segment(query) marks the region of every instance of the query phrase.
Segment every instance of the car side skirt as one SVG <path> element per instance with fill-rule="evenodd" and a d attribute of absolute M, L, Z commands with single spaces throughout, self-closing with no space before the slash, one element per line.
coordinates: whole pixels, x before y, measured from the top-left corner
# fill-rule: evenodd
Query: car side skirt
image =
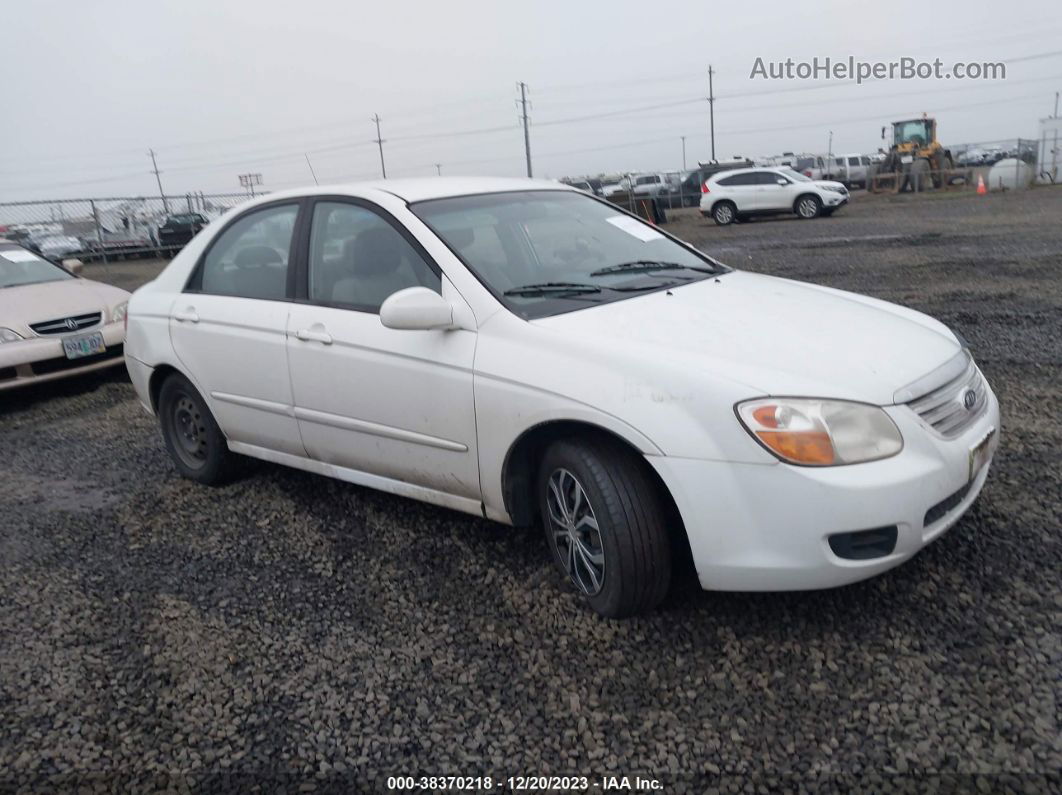
<path fill-rule="evenodd" d="M 232 452 L 298 469 L 404 497 L 436 505 L 481 517 L 485 516 L 482 502 L 468 498 L 348 468 L 240 442 L 230 441 L 227 445 Z"/>

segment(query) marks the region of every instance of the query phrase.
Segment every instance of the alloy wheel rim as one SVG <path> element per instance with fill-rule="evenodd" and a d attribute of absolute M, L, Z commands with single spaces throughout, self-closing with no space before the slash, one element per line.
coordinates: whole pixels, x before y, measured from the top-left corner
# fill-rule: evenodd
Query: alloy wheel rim
<path fill-rule="evenodd" d="M 723 223 L 729 222 L 732 218 L 732 214 L 729 206 L 724 206 L 719 208 L 717 212 L 720 221 L 725 222 Z"/>
<path fill-rule="evenodd" d="M 546 498 L 549 517 L 550 542 L 570 579 L 586 595 L 593 596 L 600 592 L 604 584 L 605 574 L 605 555 L 599 526 L 585 489 L 577 478 L 568 469 L 558 468 L 549 477 Z"/>
<path fill-rule="evenodd" d="M 206 425 L 198 407 L 187 395 L 181 394 L 174 404 L 172 428 L 175 446 L 185 463 L 192 467 L 200 467 L 207 457 L 207 436 Z"/>
<path fill-rule="evenodd" d="M 809 199 L 805 199 L 800 204 L 801 214 L 805 217 L 811 217 L 815 211 L 815 205 L 813 200 Z"/>

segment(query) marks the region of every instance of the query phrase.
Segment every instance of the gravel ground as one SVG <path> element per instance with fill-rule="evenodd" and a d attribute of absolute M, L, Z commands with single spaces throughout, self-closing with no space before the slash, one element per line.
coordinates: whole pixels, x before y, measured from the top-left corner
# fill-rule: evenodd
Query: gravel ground
<path fill-rule="evenodd" d="M 951 791 L 1058 790 L 1062 751 L 1059 731 L 1062 483 L 1062 436 L 1057 411 L 1062 391 L 1062 188 L 999 196 L 861 197 L 829 220 L 765 220 L 718 229 L 692 212 L 675 214 L 672 230 L 733 265 L 863 292 L 928 312 L 963 331 L 1001 400 L 1006 428 L 982 499 L 952 531 L 901 568 L 865 583 L 825 592 L 766 595 L 705 593 L 681 583 L 656 613 L 623 623 L 600 620 L 585 608 L 552 568 L 541 536 L 264 463 L 221 490 L 179 480 L 165 453 L 155 421 L 140 409 L 122 371 L 0 397 L 0 789 L 63 788 L 85 773 L 101 787 L 135 775 L 140 789 L 172 783 L 216 789 L 290 782 L 384 790 L 388 775 L 589 775 L 655 773 L 670 790 L 740 789 L 754 775 L 762 786 L 924 790 L 928 781 Z M 148 277 L 160 264 L 125 263 L 108 275 L 124 287 Z"/>

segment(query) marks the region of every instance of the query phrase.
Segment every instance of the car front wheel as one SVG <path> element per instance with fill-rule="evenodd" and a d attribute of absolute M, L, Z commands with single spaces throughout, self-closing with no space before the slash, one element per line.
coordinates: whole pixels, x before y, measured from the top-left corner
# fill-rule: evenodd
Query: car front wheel
<path fill-rule="evenodd" d="M 795 208 L 796 214 L 803 219 L 812 219 L 816 217 L 820 214 L 822 207 L 822 202 L 817 196 L 811 195 L 805 195 L 798 198 Z"/>
<path fill-rule="evenodd" d="M 164 441 L 177 469 L 183 476 L 207 485 L 216 485 L 227 481 L 235 468 L 235 456 L 228 450 L 227 441 L 199 393 L 185 376 L 174 373 L 165 380 L 159 393 L 158 410 Z"/>
<path fill-rule="evenodd" d="M 671 574 L 671 554 L 665 510 L 657 488 L 644 471 L 644 465 L 631 451 L 607 439 L 560 440 L 549 447 L 543 457 L 538 476 L 539 505 L 548 544 L 558 567 L 598 614 L 610 618 L 622 618 L 656 607 L 668 590 Z"/>

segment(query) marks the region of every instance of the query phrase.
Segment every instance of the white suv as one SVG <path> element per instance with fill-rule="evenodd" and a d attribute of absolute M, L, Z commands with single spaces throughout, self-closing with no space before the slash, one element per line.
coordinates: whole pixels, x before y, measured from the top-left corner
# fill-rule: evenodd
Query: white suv
<path fill-rule="evenodd" d="M 798 217 L 806 219 L 830 215 L 849 200 L 848 188 L 838 182 L 810 179 L 788 168 L 752 168 L 723 172 L 712 177 L 704 185 L 700 202 L 701 213 L 714 219 L 717 224 L 724 225 L 756 215 L 795 213 Z"/>

